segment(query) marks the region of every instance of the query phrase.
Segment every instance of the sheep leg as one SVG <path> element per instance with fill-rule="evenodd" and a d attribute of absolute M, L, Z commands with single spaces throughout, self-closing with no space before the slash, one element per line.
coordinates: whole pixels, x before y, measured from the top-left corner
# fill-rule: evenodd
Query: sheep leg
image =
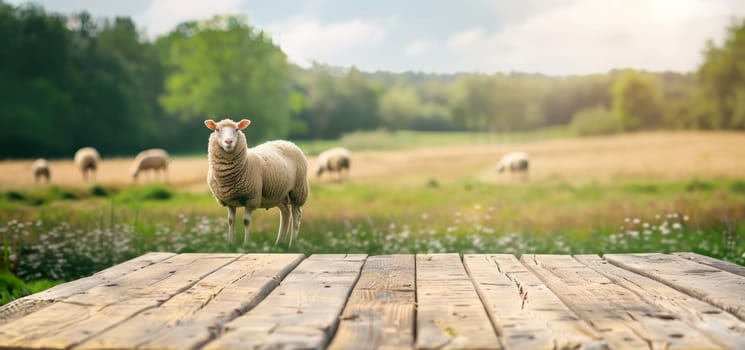
<path fill-rule="evenodd" d="M 292 205 L 292 218 L 293 222 L 292 233 L 291 231 L 288 247 L 291 246 L 292 242 L 298 238 L 299 229 L 301 221 L 302 215 L 302 207 L 297 205 Z"/>
<path fill-rule="evenodd" d="M 228 225 L 229 223 L 227 238 L 228 242 L 232 244 L 234 240 L 235 226 L 235 218 L 236 208 L 231 206 L 228 206 Z"/>
<path fill-rule="evenodd" d="M 250 225 L 252 217 L 252 210 L 248 208 L 244 208 L 244 217 L 243 221 L 244 225 L 244 245 L 248 245 L 249 241 L 250 229 Z"/>
<path fill-rule="evenodd" d="M 287 203 L 282 202 L 278 206 L 280 213 L 280 224 L 277 239 L 275 245 L 279 244 L 280 241 L 284 241 L 288 231 L 290 225 L 291 217 L 291 213 Z"/>

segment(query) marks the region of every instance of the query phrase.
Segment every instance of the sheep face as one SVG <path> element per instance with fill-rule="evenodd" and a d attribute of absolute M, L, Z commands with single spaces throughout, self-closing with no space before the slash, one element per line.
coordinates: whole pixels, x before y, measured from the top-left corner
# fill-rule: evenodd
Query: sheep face
<path fill-rule="evenodd" d="M 251 123 L 250 120 L 243 119 L 237 123 L 229 119 L 225 119 L 219 122 L 216 122 L 210 119 L 204 122 L 207 128 L 214 131 L 219 146 L 227 153 L 232 153 L 236 146 L 239 132 L 247 127 Z"/>

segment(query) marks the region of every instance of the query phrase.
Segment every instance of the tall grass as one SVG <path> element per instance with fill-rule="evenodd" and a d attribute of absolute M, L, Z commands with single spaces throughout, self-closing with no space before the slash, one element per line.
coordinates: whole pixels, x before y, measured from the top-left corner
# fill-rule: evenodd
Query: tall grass
<path fill-rule="evenodd" d="M 225 213 L 208 194 L 181 193 L 164 186 L 149 186 L 122 190 L 105 198 L 96 197 L 75 201 L 57 199 L 39 206 L 32 202 L 0 201 L 5 208 L 0 213 L 1 270 L 11 271 L 23 280 L 69 280 L 81 277 L 149 251 L 194 252 L 275 252 L 384 254 L 438 252 L 481 253 L 552 253 L 563 254 L 623 252 L 651 252 L 692 251 L 741 264 L 745 263 L 745 193 L 730 191 L 741 186 L 739 182 L 695 182 L 574 186 L 563 182 L 510 187 L 463 182 L 445 186 L 425 184 L 418 188 L 387 188 L 350 184 L 318 184 L 306 209 L 300 236 L 293 248 L 274 245 L 278 220 L 275 212 L 256 211 L 250 244 L 243 246 L 240 226 L 235 242 L 226 242 L 224 236 L 227 225 Z"/>

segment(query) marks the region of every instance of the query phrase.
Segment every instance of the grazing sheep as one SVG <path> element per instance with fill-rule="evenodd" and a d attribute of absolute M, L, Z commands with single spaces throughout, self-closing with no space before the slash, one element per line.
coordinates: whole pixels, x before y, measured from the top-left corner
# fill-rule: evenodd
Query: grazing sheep
<path fill-rule="evenodd" d="M 155 176 L 157 175 L 159 170 L 163 172 L 164 181 L 167 182 L 167 167 L 170 160 L 169 154 L 164 149 L 149 149 L 139 153 L 135 158 L 130 169 L 130 173 L 135 183 L 137 181 L 139 173 L 146 170 L 152 170 Z"/>
<path fill-rule="evenodd" d="M 92 181 L 95 182 L 95 175 L 100 158 L 98 151 L 92 147 L 85 147 L 80 149 L 76 152 L 74 157 L 74 161 L 76 165 L 82 172 L 84 181 L 88 181 L 88 176 L 90 172 L 92 179 Z"/>
<path fill-rule="evenodd" d="M 518 174 L 522 177 L 523 181 L 528 179 L 529 163 L 529 157 L 527 153 L 523 152 L 511 152 L 506 154 L 501 158 L 496 167 L 499 173 L 503 172 L 505 169 L 509 169 L 513 175 Z"/>
<path fill-rule="evenodd" d="M 349 177 L 349 173 L 351 162 L 351 152 L 345 148 L 337 147 L 325 151 L 320 154 L 317 161 L 317 167 L 316 176 L 320 178 L 324 171 L 330 172 L 335 172 L 337 180 L 341 180 L 343 170 L 346 170 L 347 178 Z"/>
<path fill-rule="evenodd" d="M 51 175 L 49 164 L 46 159 L 38 159 L 33 162 L 31 168 L 34 176 L 35 182 L 38 184 L 42 176 L 48 184 L 49 184 Z"/>
<path fill-rule="evenodd" d="M 286 141 L 270 141 L 249 149 L 242 130 L 250 124 L 249 120 L 244 119 L 236 123 L 228 118 L 216 123 L 212 120 L 205 120 L 205 125 L 214 132 L 209 136 L 208 151 L 208 168 L 207 183 L 213 195 L 219 204 L 228 208 L 228 241 L 233 242 L 236 207 L 245 207 L 243 224 L 245 229 L 244 244 L 248 243 L 252 210 L 260 208 L 268 208 L 278 207 L 280 211 L 280 224 L 276 244 L 285 239 L 288 229 L 290 233 L 288 246 L 297 237 L 302 215 L 302 207 L 308 198 L 309 190 L 307 175 L 308 162 L 302 151 L 293 143 Z"/>

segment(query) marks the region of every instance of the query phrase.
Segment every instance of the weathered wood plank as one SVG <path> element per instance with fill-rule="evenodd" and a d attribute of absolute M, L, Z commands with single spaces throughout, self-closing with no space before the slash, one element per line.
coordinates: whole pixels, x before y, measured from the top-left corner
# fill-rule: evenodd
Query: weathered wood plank
<path fill-rule="evenodd" d="M 210 274 L 187 290 L 176 295 L 158 307 L 147 310 L 96 336 L 74 349 L 119 349 L 136 347 L 140 349 L 188 349 L 196 347 L 207 342 L 220 332 L 224 324 L 259 303 L 303 258 L 303 254 L 248 254 Z"/>
<path fill-rule="evenodd" d="M 703 333 L 708 335 L 709 339 L 724 347 L 732 349 L 745 349 L 745 323 L 730 314 L 726 313 L 707 303 L 680 292 L 656 281 L 610 264 L 596 255 L 578 255 L 574 257 L 580 262 L 592 268 L 606 277 L 616 284 L 623 286 L 634 293 L 647 303 L 656 305 L 667 312 L 657 317 L 672 317 L 680 319 L 696 328 Z"/>
<path fill-rule="evenodd" d="M 164 260 L 173 257 L 175 253 L 152 252 L 132 259 L 96 273 L 90 276 L 58 285 L 46 290 L 14 301 L 0 307 L 0 325 L 22 317 L 28 314 L 50 305 L 55 301 L 60 300 L 89 289 L 95 286 L 105 284 L 114 279 Z"/>
<path fill-rule="evenodd" d="M 328 349 L 332 350 L 351 349 L 411 349 L 414 343 L 415 291 L 415 262 L 414 255 L 386 255 L 368 257 L 361 274 L 348 300 L 335 336 Z"/>
<path fill-rule="evenodd" d="M 21 348 L 67 348 L 82 342 L 95 335 L 132 317 L 142 311 L 159 305 L 184 290 L 189 288 L 203 277 L 238 258 L 240 254 L 180 254 L 169 259 L 111 280 L 107 284 L 95 286 L 85 291 L 55 303 L 50 306 L 7 324 L 0 326 L 0 347 Z"/>
<path fill-rule="evenodd" d="M 252 310 L 226 324 L 224 333 L 206 345 L 204 349 L 237 349 L 272 348 L 295 349 L 315 349 L 325 347 L 335 327 L 346 300 L 359 276 L 366 255 L 356 254 L 354 255 L 313 255 L 306 259 L 283 280 L 280 285 Z"/>
<path fill-rule="evenodd" d="M 732 313 L 742 320 L 745 320 L 745 277 L 727 272 L 673 255 L 654 253 L 649 254 L 607 254 L 603 257 L 611 263 L 618 266 L 635 272 L 651 278 L 678 290 L 708 302 Z"/>
<path fill-rule="evenodd" d="M 569 256 L 551 255 L 524 255 L 521 260 L 541 278 L 558 297 L 578 315 L 601 332 L 611 348 L 624 349 L 657 348 L 661 349 L 674 348 L 693 348 L 716 349 L 720 347 L 694 328 L 674 317 L 669 317 L 669 313 L 657 306 L 645 302 L 633 292 L 614 283 L 606 277 Z"/>
<path fill-rule="evenodd" d="M 507 349 L 556 349 L 601 348 L 603 345 L 600 334 L 574 314 L 551 290 L 512 255 L 504 254 L 470 254 L 464 256 L 464 264 L 489 315 L 499 332 L 502 342 Z"/>
<path fill-rule="evenodd" d="M 468 276 L 458 254 L 420 254 L 416 256 L 417 319 L 417 332 L 416 349 L 500 349 L 501 345 L 498 338 L 472 282 Z"/>
<path fill-rule="evenodd" d="M 673 254 L 686 259 L 694 261 L 698 263 L 706 265 L 725 271 L 742 276 L 745 276 L 745 267 L 735 264 L 717 259 L 702 255 L 694 253 L 688 252 L 678 252 Z"/>

